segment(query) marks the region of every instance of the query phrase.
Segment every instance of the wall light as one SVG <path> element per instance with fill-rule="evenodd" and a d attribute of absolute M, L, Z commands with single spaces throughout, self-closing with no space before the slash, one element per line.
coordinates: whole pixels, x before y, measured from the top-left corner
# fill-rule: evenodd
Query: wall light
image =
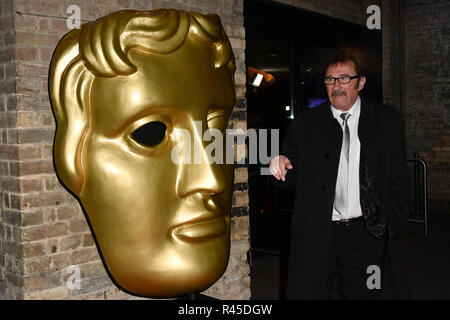
<path fill-rule="evenodd" d="M 255 87 L 259 87 L 260 86 L 263 79 L 264 78 L 262 74 L 258 73 L 256 73 L 253 78 L 251 82 L 250 83 L 251 85 Z"/>
<path fill-rule="evenodd" d="M 249 66 L 248 67 L 248 76 L 249 82 L 253 87 L 257 88 L 261 86 L 261 87 L 265 87 L 271 85 L 275 80 L 274 76 L 271 74 L 259 69 Z"/>

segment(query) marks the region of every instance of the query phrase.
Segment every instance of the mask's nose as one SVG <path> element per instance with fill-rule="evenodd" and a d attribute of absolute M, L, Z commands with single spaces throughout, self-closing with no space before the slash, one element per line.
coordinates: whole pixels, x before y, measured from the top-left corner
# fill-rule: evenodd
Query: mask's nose
<path fill-rule="evenodd" d="M 196 134 L 194 129 L 194 134 L 191 134 L 191 144 L 190 148 L 192 161 L 189 163 L 181 162 L 178 167 L 177 182 L 177 194 L 181 197 L 186 197 L 192 194 L 197 193 L 211 194 L 212 195 L 222 193 L 226 188 L 226 180 L 223 165 L 214 163 L 211 162 L 205 149 L 205 142 L 202 141 L 201 135 Z"/>

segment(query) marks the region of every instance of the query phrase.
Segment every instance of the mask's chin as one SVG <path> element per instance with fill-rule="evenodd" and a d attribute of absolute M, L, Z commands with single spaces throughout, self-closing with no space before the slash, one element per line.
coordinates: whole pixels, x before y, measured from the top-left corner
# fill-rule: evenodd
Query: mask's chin
<path fill-rule="evenodd" d="M 179 296 L 206 289 L 217 281 L 226 269 L 229 253 L 229 223 L 226 223 L 225 230 L 222 234 L 204 241 L 174 241 L 168 239 L 152 250 L 142 250 L 130 249 L 122 255 L 105 257 L 105 261 L 111 276 L 119 287 L 128 292 L 136 295 L 157 298 L 167 298 Z M 110 247 L 104 249 L 109 250 L 114 249 Z M 138 251 L 142 254 L 132 254 Z"/>

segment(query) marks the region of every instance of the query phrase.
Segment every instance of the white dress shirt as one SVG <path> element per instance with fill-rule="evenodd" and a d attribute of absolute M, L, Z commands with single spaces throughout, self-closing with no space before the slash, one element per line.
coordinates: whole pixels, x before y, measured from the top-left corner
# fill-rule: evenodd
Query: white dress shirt
<path fill-rule="evenodd" d="M 332 221 L 344 219 L 349 219 L 358 217 L 362 215 L 360 203 L 360 192 L 359 175 L 360 153 L 361 146 L 358 134 L 358 126 L 361 107 L 361 100 L 359 95 L 355 103 L 347 112 L 352 115 L 347 119 L 350 134 L 349 157 L 349 164 L 348 168 L 349 172 L 348 189 L 349 189 L 348 200 L 348 210 L 346 214 L 341 214 L 333 207 Z M 344 112 L 337 109 L 330 105 L 331 110 L 334 116 L 340 124 L 342 129 L 344 120 L 339 116 Z"/>

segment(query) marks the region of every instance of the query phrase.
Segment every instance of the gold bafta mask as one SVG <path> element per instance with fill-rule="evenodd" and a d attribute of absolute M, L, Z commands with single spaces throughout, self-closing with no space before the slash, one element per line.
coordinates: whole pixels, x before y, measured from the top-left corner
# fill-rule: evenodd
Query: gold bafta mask
<path fill-rule="evenodd" d="M 113 281 L 125 291 L 136 295 L 152 297 L 173 297 L 206 289 L 221 277 L 227 266 L 230 246 L 230 213 L 233 178 L 233 167 L 219 162 L 201 161 L 197 163 L 173 162 L 172 151 L 186 136 L 180 133 L 190 132 L 202 160 L 206 159 L 206 144 L 198 127 L 199 122 L 203 132 L 213 128 L 224 133 L 235 101 L 234 76 L 234 55 L 218 16 L 173 10 L 156 10 L 147 12 L 131 11 L 120 11 L 81 26 L 80 30 L 72 30 L 60 41 L 53 55 L 50 70 L 50 97 L 57 124 L 54 146 L 54 162 L 58 178 L 80 201 L 106 268 Z"/>

